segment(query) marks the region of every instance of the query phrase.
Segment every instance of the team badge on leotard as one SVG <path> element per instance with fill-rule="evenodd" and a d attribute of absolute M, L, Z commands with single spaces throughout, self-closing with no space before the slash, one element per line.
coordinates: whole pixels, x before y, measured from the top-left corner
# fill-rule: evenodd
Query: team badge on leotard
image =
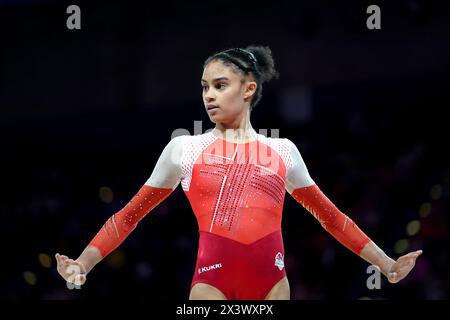
<path fill-rule="evenodd" d="M 280 252 L 278 252 L 275 257 L 275 266 L 277 266 L 281 271 L 284 267 L 284 257 L 282 253 Z"/>

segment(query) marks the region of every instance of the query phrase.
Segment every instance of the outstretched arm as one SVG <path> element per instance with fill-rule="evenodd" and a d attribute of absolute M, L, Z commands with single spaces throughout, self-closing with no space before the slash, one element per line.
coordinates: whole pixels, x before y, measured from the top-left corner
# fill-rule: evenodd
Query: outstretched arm
<path fill-rule="evenodd" d="M 170 141 L 164 149 L 156 164 L 150 177 L 133 198 L 129 201 L 127 205 L 109 218 L 77 259 L 73 260 L 63 255 L 56 254 L 57 266 L 58 271 L 63 278 L 78 285 L 82 285 L 86 280 L 86 276 L 93 267 L 105 257 L 119 246 L 136 227 L 139 222 L 153 209 L 160 203 L 169 196 L 179 183 L 181 179 L 181 165 L 180 161 L 182 153 L 182 140 L 186 137 L 176 137 Z"/>
<path fill-rule="evenodd" d="M 342 244 L 368 262 L 378 267 L 391 283 L 395 283 L 406 277 L 413 267 L 417 258 L 422 252 L 421 250 L 410 253 L 401 257 L 396 261 L 386 255 L 348 216 L 343 213 L 328 199 L 311 178 L 299 151 L 295 145 L 290 141 L 288 141 L 290 145 L 291 165 L 288 169 L 286 188 L 296 201 L 303 205 L 321 224 L 323 228 L 327 231 Z"/>

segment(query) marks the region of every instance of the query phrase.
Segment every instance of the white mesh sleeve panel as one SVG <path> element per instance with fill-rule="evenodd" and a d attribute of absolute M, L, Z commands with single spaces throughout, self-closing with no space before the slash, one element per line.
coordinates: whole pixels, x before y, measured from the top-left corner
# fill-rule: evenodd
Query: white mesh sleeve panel
<path fill-rule="evenodd" d="M 289 168 L 286 164 L 287 170 L 286 185 L 286 189 L 290 194 L 294 189 L 310 186 L 316 184 L 310 176 L 308 170 L 302 157 L 298 149 L 294 143 L 288 139 L 283 139 L 289 147 L 290 164 Z"/>
<path fill-rule="evenodd" d="M 184 143 L 183 151 L 183 156 L 181 160 L 181 170 L 183 178 L 181 181 L 181 185 L 184 191 L 189 191 L 189 187 L 191 183 L 192 177 L 192 170 L 195 163 L 202 153 L 210 144 L 214 142 L 217 138 L 211 131 L 206 133 L 194 136 L 188 136 Z"/>
<path fill-rule="evenodd" d="M 188 191 L 191 182 L 193 166 L 204 150 L 213 142 L 218 138 L 211 132 L 209 132 L 204 134 L 192 136 L 186 136 L 186 138 L 183 142 L 183 154 L 181 160 L 182 181 L 181 182 L 183 190 Z"/>
<path fill-rule="evenodd" d="M 258 134 L 258 140 L 263 143 L 269 146 L 269 147 L 277 152 L 285 163 L 286 167 L 287 167 L 286 161 L 288 161 L 289 155 L 289 146 L 282 140 L 286 140 L 285 139 L 273 138 L 269 138 L 261 134 Z"/>
<path fill-rule="evenodd" d="M 179 136 L 172 139 L 163 150 L 156 164 L 150 177 L 145 184 L 154 187 L 175 189 L 178 185 L 182 177 L 181 162 L 183 151 L 183 141 L 190 136 Z"/>
<path fill-rule="evenodd" d="M 292 166 L 292 161 L 290 153 L 290 146 L 288 142 L 289 141 L 288 139 L 272 138 L 265 137 L 264 135 L 258 134 L 258 140 L 263 143 L 269 146 L 269 147 L 277 152 L 283 161 L 287 172 Z"/>

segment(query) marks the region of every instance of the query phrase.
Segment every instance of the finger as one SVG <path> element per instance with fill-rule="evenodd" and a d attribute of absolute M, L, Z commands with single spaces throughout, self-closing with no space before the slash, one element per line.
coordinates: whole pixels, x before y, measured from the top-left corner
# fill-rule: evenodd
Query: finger
<path fill-rule="evenodd" d="M 388 274 L 388 279 L 390 282 L 395 283 L 397 279 L 397 274 L 396 272 L 392 272 Z"/>
<path fill-rule="evenodd" d="M 415 262 L 419 256 L 421 254 L 417 254 L 413 255 L 412 257 L 410 257 L 409 261 L 415 263 Z"/>
<path fill-rule="evenodd" d="M 404 263 L 409 263 L 409 261 L 414 260 L 419 256 L 415 253 L 408 253 L 408 254 L 403 256 L 399 258 L 399 262 L 400 261 Z"/>
<path fill-rule="evenodd" d="M 404 263 L 410 263 L 410 261 L 415 260 L 417 257 L 414 255 L 409 255 L 411 256 L 406 256 L 403 260 Z"/>
<path fill-rule="evenodd" d="M 412 256 L 416 257 L 423 253 L 423 251 L 421 250 L 417 250 L 417 251 L 409 253 L 408 256 Z"/>
<path fill-rule="evenodd" d="M 86 276 L 82 274 L 80 274 L 75 277 L 75 284 L 78 285 L 82 285 L 84 284 L 86 280 Z"/>
<path fill-rule="evenodd" d="M 58 257 L 57 264 L 58 262 L 58 267 L 61 267 L 63 264 L 64 259 L 63 259 L 61 255 L 59 255 Z"/>
<path fill-rule="evenodd" d="M 67 263 L 68 258 L 67 256 L 63 256 L 63 254 L 60 258 L 60 262 L 62 266 L 66 265 Z"/>

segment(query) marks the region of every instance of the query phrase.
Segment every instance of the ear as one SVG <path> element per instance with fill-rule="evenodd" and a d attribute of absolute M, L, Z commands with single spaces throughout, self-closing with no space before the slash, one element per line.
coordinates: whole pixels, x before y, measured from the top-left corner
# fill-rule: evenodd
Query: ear
<path fill-rule="evenodd" d="M 244 99 L 246 100 L 250 98 L 255 94 L 257 88 L 257 84 L 255 81 L 251 81 L 245 84 L 244 95 Z"/>

